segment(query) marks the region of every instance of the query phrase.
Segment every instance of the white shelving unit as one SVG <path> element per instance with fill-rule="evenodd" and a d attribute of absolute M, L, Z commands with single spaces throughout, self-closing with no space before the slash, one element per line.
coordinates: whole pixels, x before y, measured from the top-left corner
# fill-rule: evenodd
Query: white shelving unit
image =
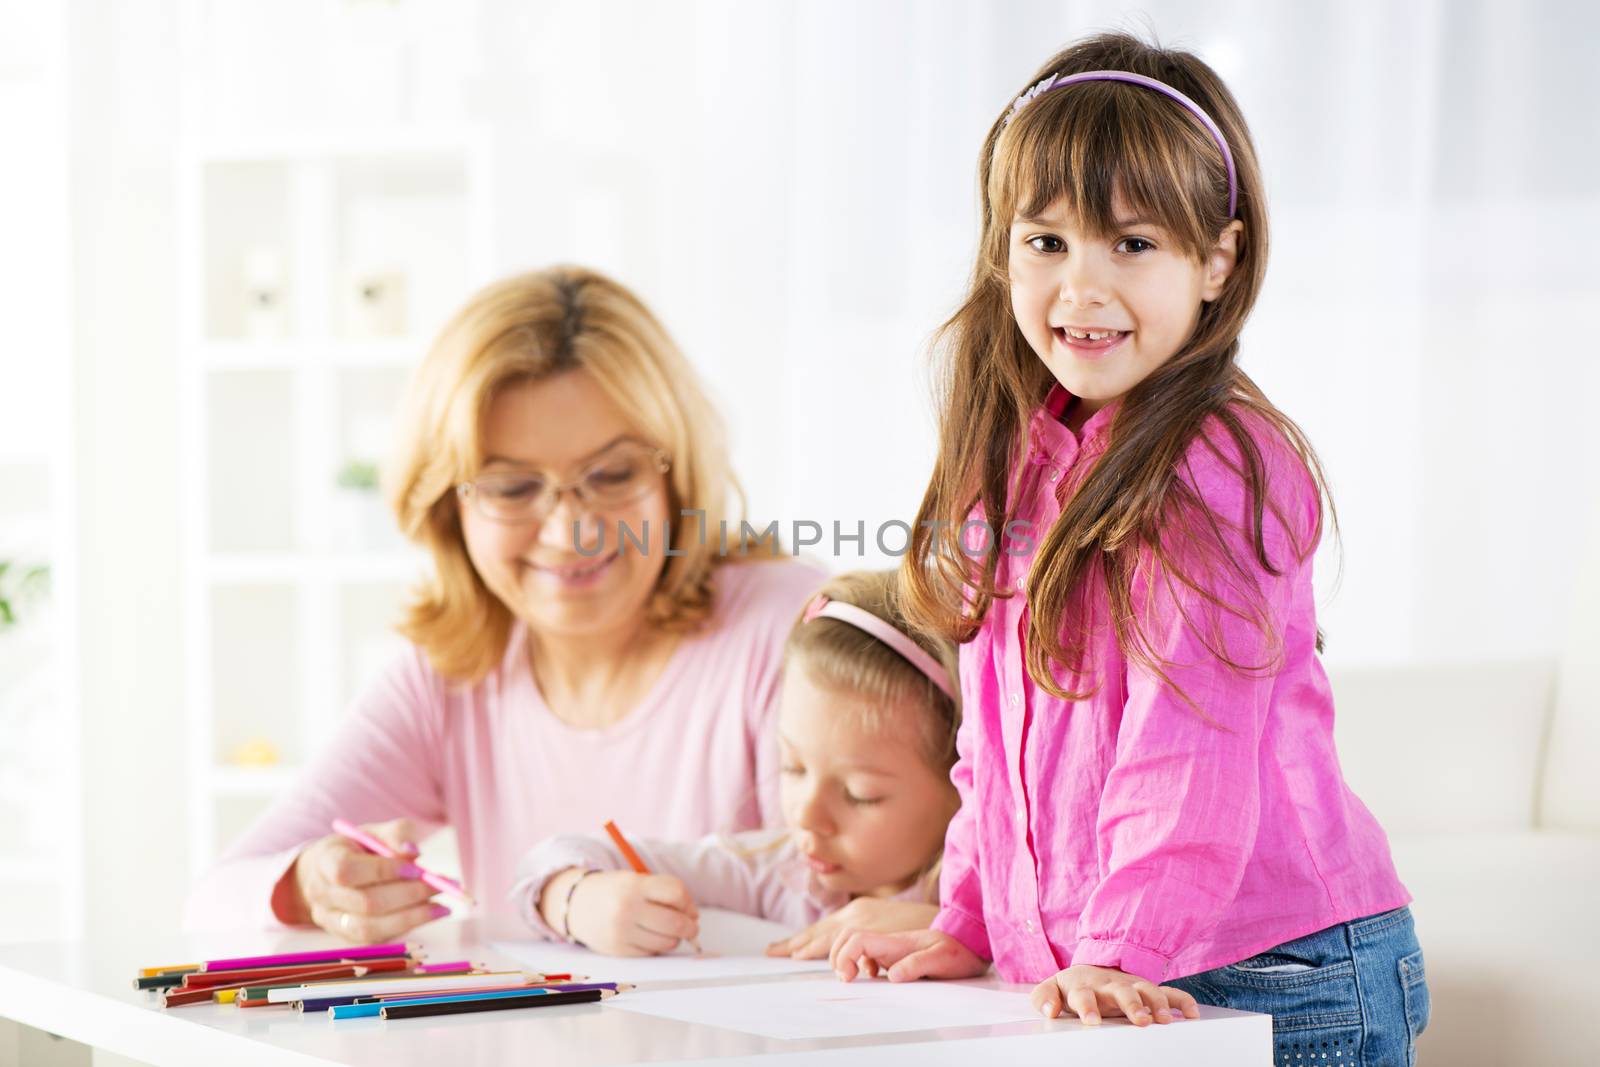
<path fill-rule="evenodd" d="M 408 378 L 442 321 L 489 275 L 491 151 L 487 132 L 465 126 L 317 129 L 255 139 L 190 137 L 180 160 L 180 292 L 185 591 L 190 856 L 197 873 L 256 816 L 323 744 L 366 679 L 399 645 L 390 631 L 404 589 L 425 563 L 401 541 L 377 492 L 340 487 L 342 472 L 364 473 L 388 456 L 393 418 Z"/>

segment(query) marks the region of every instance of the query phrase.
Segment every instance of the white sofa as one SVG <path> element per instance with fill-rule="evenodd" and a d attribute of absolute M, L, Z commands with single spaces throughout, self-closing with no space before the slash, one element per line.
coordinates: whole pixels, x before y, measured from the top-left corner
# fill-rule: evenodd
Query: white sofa
<path fill-rule="evenodd" d="M 1419 1043 L 1419 1064 L 1443 1067 L 1600 1063 L 1600 1035 L 1589 1033 L 1596 1017 L 1592 985 L 1600 968 L 1600 769 L 1600 564 L 1579 575 L 1568 647 L 1559 658 L 1541 662 L 1455 663 L 1332 672 L 1337 706 L 1336 733 L 1345 776 L 1389 832 L 1400 877 L 1416 898 L 1413 907 L 1427 968 L 1433 1020 Z"/>

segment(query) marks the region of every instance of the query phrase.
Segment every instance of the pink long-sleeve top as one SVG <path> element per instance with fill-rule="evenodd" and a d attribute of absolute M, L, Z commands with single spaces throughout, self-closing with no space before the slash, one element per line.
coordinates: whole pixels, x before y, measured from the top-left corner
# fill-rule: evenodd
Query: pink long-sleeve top
<path fill-rule="evenodd" d="M 629 839 L 650 871 L 679 878 L 697 904 L 761 917 L 799 931 L 849 902 L 849 894 L 822 887 L 788 830 L 765 829 L 734 834 L 714 834 L 683 841 Z M 543 921 L 538 902 L 547 881 L 562 870 L 577 867 L 599 870 L 629 870 L 629 865 L 606 835 L 563 835 L 542 842 L 522 859 L 512 894 L 512 904 L 533 932 L 549 940 L 562 937 Z M 927 879 L 919 879 L 892 899 L 925 903 L 931 902 Z"/>
<path fill-rule="evenodd" d="M 1083 607 L 1092 622 L 1086 664 L 1098 689 L 1080 701 L 1061 700 L 1036 687 L 1024 667 L 1029 604 L 1024 593 L 993 602 L 975 638 L 959 650 L 964 712 L 953 776 L 963 803 L 947 834 L 940 912 L 934 924 L 994 964 L 1009 981 L 1039 981 L 1071 965 L 1111 966 L 1158 983 L 1232 963 L 1311 932 L 1408 903 L 1381 827 L 1343 780 L 1335 752 L 1331 689 L 1317 656 L 1311 562 L 1293 552 L 1291 534 L 1305 547 L 1313 534 L 1317 490 L 1282 435 L 1258 420 L 1246 423 L 1265 460 L 1269 497 L 1292 530 L 1266 509 L 1265 544 L 1277 576 L 1260 567 L 1251 548 L 1248 486 L 1203 440 L 1196 439 L 1176 470 L 1219 520 L 1228 549 L 1241 564 L 1281 642 L 1275 647 L 1249 622 L 1208 609 L 1197 594 L 1142 567 L 1133 589 L 1157 662 L 1213 722 L 1209 722 L 1158 677 L 1123 655 L 1109 626 L 1105 593 L 1095 585 Z M 1032 551 L 1000 555 L 999 584 L 1024 590 L 1026 569 L 1062 508 L 1063 493 L 1104 449 L 1115 405 L 1096 411 L 1076 437 L 1060 420 L 1071 396 L 1057 385 L 1034 416 L 1018 485 L 1018 517 L 1032 522 Z M 1274 667 L 1240 674 L 1206 649 L 1217 621 L 1224 649 L 1237 663 Z M 1214 420 L 1203 431 L 1223 455 L 1237 460 L 1237 447 Z M 1237 585 L 1220 581 L 1209 591 L 1230 605 L 1245 605 Z"/>
<path fill-rule="evenodd" d="M 293 788 L 231 847 L 191 894 L 185 919 L 190 927 L 278 924 L 269 902 L 273 888 L 304 845 L 327 834 L 336 815 L 360 824 L 404 817 L 455 828 L 465 884 L 488 916 L 515 916 L 507 898 L 518 860 L 536 843 L 557 833 L 590 830 L 613 818 L 641 835 L 684 837 L 778 825 L 776 714 L 782 647 L 799 613 L 826 575 L 811 564 L 784 560 L 725 564 L 715 569 L 713 613 L 703 628 L 682 640 L 646 698 L 622 719 L 603 729 L 581 729 L 562 722 L 544 703 L 532 673 L 524 627 L 515 626 L 501 664 L 476 684 L 453 684 L 435 671 L 419 648 L 408 649 L 360 698 L 332 741 Z"/>

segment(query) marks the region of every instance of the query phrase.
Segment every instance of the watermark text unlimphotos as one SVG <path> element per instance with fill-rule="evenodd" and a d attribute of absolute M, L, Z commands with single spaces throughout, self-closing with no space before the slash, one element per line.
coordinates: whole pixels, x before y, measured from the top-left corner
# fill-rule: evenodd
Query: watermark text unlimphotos
<path fill-rule="evenodd" d="M 883 556 L 900 557 L 909 551 L 914 534 L 912 523 L 897 519 L 880 522 L 869 532 L 867 520 L 822 522 L 802 518 L 789 522 L 789 538 L 782 539 L 783 523 L 774 519 L 761 528 L 741 518 L 735 526 L 720 519 L 715 530 L 708 529 L 705 512 L 699 509 L 681 509 L 679 518 L 693 524 L 693 536 L 701 548 L 713 545 L 718 555 L 759 553 L 763 547 L 774 557 L 786 551 L 798 557 L 802 550 L 830 544 L 833 557 L 849 555 L 845 547 L 853 544 L 856 557 L 866 557 L 869 540 Z M 1036 546 L 1030 521 L 1019 519 L 1007 523 L 1002 536 L 985 520 L 971 519 L 959 524 L 944 520 L 921 520 L 921 527 L 931 531 L 935 545 L 952 536 L 958 549 L 969 557 L 979 558 L 998 550 L 1013 557 L 1030 555 Z M 672 521 L 666 519 L 657 530 L 645 519 L 636 527 L 623 520 L 599 524 L 597 539 L 587 544 L 582 524 L 575 520 L 572 525 L 573 548 L 582 556 L 593 558 L 607 553 L 609 544 L 620 554 L 631 550 L 649 556 L 653 544 L 668 557 L 688 556 L 687 541 L 674 548 Z"/>

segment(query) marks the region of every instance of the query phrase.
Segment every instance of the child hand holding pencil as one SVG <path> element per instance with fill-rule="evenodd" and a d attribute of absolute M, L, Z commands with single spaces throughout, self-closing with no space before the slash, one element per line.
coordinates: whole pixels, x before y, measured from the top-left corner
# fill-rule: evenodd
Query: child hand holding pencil
<path fill-rule="evenodd" d="M 676 877 L 652 873 L 612 822 L 604 827 L 633 870 L 629 871 L 599 871 L 571 868 L 549 878 L 540 895 L 540 912 L 551 928 L 597 952 L 617 956 L 643 956 L 667 953 L 686 941 L 698 952 L 698 909 L 685 884 Z"/>

